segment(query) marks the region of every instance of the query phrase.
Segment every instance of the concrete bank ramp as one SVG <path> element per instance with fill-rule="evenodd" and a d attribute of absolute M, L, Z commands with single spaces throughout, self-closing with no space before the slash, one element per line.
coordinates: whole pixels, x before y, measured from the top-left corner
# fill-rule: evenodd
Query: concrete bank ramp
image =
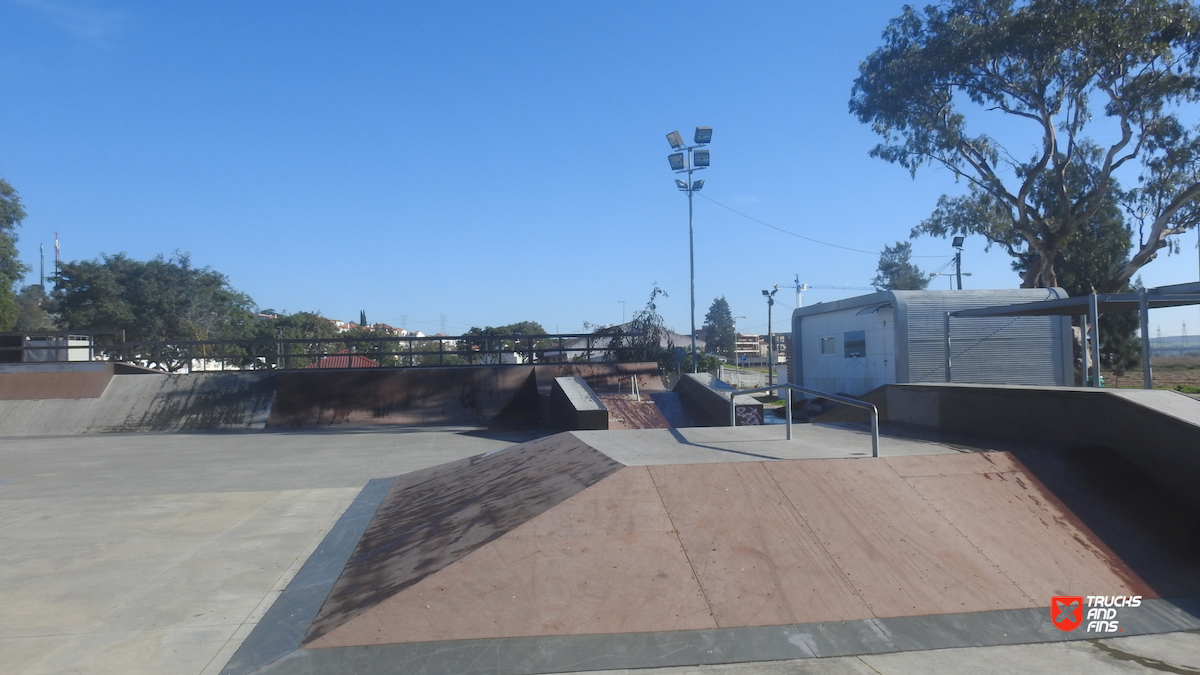
<path fill-rule="evenodd" d="M 14 400 L 0 400 L 0 436 L 85 434 L 153 431 L 158 432 L 209 430 L 244 430 L 264 428 L 273 397 L 273 384 L 270 374 L 240 373 L 207 373 L 186 375 L 112 375 L 103 391 L 98 396 L 87 398 L 53 398 Z"/>
<path fill-rule="evenodd" d="M 1172 391 L 1156 390 L 1012 386 L 959 384 L 900 384 L 884 386 L 861 397 L 879 407 L 881 421 L 934 429 L 1086 448 L 1109 448 L 1139 466 L 1179 494 L 1200 502 L 1196 485 L 1200 484 L 1200 401 Z M 863 421 L 862 411 L 843 407 L 815 418 L 815 422 Z"/>
<path fill-rule="evenodd" d="M 1142 607 L 1119 611 L 1123 635 L 1200 628 L 1200 603 L 1177 599 L 1200 595 L 1200 557 L 1192 534 L 1200 511 L 1164 493 L 1139 469 L 1110 451 L 1047 451 L 637 466 L 616 464 L 569 432 L 369 486 L 226 666 L 223 675 L 393 672 L 509 674 L 690 665 L 1093 638 L 1095 632 L 1064 633 L 1050 623 L 1052 596 L 1143 596 Z"/>

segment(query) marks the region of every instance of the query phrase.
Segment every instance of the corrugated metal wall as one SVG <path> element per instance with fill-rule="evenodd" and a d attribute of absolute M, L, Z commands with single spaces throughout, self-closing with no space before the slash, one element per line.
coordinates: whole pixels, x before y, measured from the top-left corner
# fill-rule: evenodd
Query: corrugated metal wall
<path fill-rule="evenodd" d="M 952 318 L 950 322 L 952 382 L 990 384 L 1015 384 L 1053 386 L 1069 385 L 1064 376 L 1063 317 Z M 907 297 L 909 352 L 908 382 L 945 382 L 944 312 L 1038 301 L 1059 297 L 1049 290 L 1040 289 L 1035 292 L 1028 290 L 1000 290 L 984 293 L 958 294 L 949 297 L 942 294 L 914 294 Z"/>

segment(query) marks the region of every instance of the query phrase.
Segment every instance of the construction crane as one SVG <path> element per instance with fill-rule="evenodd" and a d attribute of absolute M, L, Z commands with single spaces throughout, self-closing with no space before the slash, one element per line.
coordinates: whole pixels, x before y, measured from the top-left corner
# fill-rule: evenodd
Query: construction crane
<path fill-rule="evenodd" d="M 846 285 L 812 285 L 800 283 L 798 273 L 795 277 L 795 284 L 783 287 L 794 288 L 796 293 L 796 308 L 802 307 L 802 294 L 804 291 L 817 289 L 822 290 L 843 290 L 866 291 L 875 291 L 876 289 L 872 287 L 862 287 Z"/>

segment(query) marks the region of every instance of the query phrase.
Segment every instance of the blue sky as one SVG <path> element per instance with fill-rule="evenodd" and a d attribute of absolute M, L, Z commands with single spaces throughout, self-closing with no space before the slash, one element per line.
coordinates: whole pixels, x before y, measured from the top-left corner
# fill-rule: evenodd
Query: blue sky
<path fill-rule="evenodd" d="M 726 296 L 744 332 L 766 332 L 766 305 L 760 290 L 781 283 L 774 327 L 788 329 L 794 278 L 813 286 L 870 286 L 881 247 L 901 239 L 932 210 L 939 195 L 962 190 L 944 170 L 925 169 L 913 180 L 904 169 L 867 156 L 877 137 L 848 113 L 847 104 L 859 62 L 880 44 L 880 33 L 903 3 L 429 2 L 111 2 L 100 0 L 0 0 L 0 174 L 19 191 L 29 216 L 19 231 L 21 257 L 36 270 L 40 243 L 52 261 L 55 230 L 67 261 L 123 252 L 139 259 L 186 250 L 197 264 L 219 270 L 263 308 L 316 311 L 335 319 L 379 321 L 429 333 L 532 320 L 555 332 L 620 321 L 644 305 L 655 281 L 671 295 L 658 305 L 669 325 L 684 333 L 688 326 L 687 199 L 674 188 L 665 133 L 713 126 L 712 160 L 702 195 L 765 223 L 866 254 L 779 233 L 699 196 L 695 204 L 697 326 L 715 296 Z M 1018 286 L 1007 255 L 972 237 L 963 254 L 967 288 Z M 1180 256 L 1162 257 L 1142 271 L 1147 286 L 1197 279 L 1196 234 L 1188 234 Z M 1151 323 L 1165 335 L 1200 333 L 1200 314 L 1194 309 L 1152 312 Z M 928 271 L 942 266 L 954 253 L 946 239 L 916 239 L 916 262 Z M 855 290 L 812 289 L 804 304 L 861 294 Z"/>

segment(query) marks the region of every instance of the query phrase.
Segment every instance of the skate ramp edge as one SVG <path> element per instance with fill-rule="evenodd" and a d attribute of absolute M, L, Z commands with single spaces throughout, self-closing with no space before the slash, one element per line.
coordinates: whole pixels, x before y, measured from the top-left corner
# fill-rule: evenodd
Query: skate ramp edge
<path fill-rule="evenodd" d="M 543 421 L 552 427 L 563 430 L 607 430 L 609 426 L 609 411 L 605 404 L 581 377 L 554 377 L 548 408 L 549 416 Z"/>
<path fill-rule="evenodd" d="M 1125 457 L 1181 496 L 1200 502 L 1195 486 L 1200 480 L 1200 401 L 1172 391 L 958 384 L 892 384 L 876 389 L 861 398 L 878 406 L 882 422 L 1083 448 L 1108 448 Z M 814 418 L 813 422 L 864 421 L 861 412 L 843 407 Z"/>
<path fill-rule="evenodd" d="M 730 392 L 737 391 L 732 387 L 707 373 L 693 374 L 689 373 L 682 376 L 671 390 L 679 395 L 684 407 L 696 421 L 705 426 L 730 426 L 729 401 Z M 738 395 L 735 400 L 736 410 L 736 426 L 763 425 L 763 404 L 750 396 Z"/>

